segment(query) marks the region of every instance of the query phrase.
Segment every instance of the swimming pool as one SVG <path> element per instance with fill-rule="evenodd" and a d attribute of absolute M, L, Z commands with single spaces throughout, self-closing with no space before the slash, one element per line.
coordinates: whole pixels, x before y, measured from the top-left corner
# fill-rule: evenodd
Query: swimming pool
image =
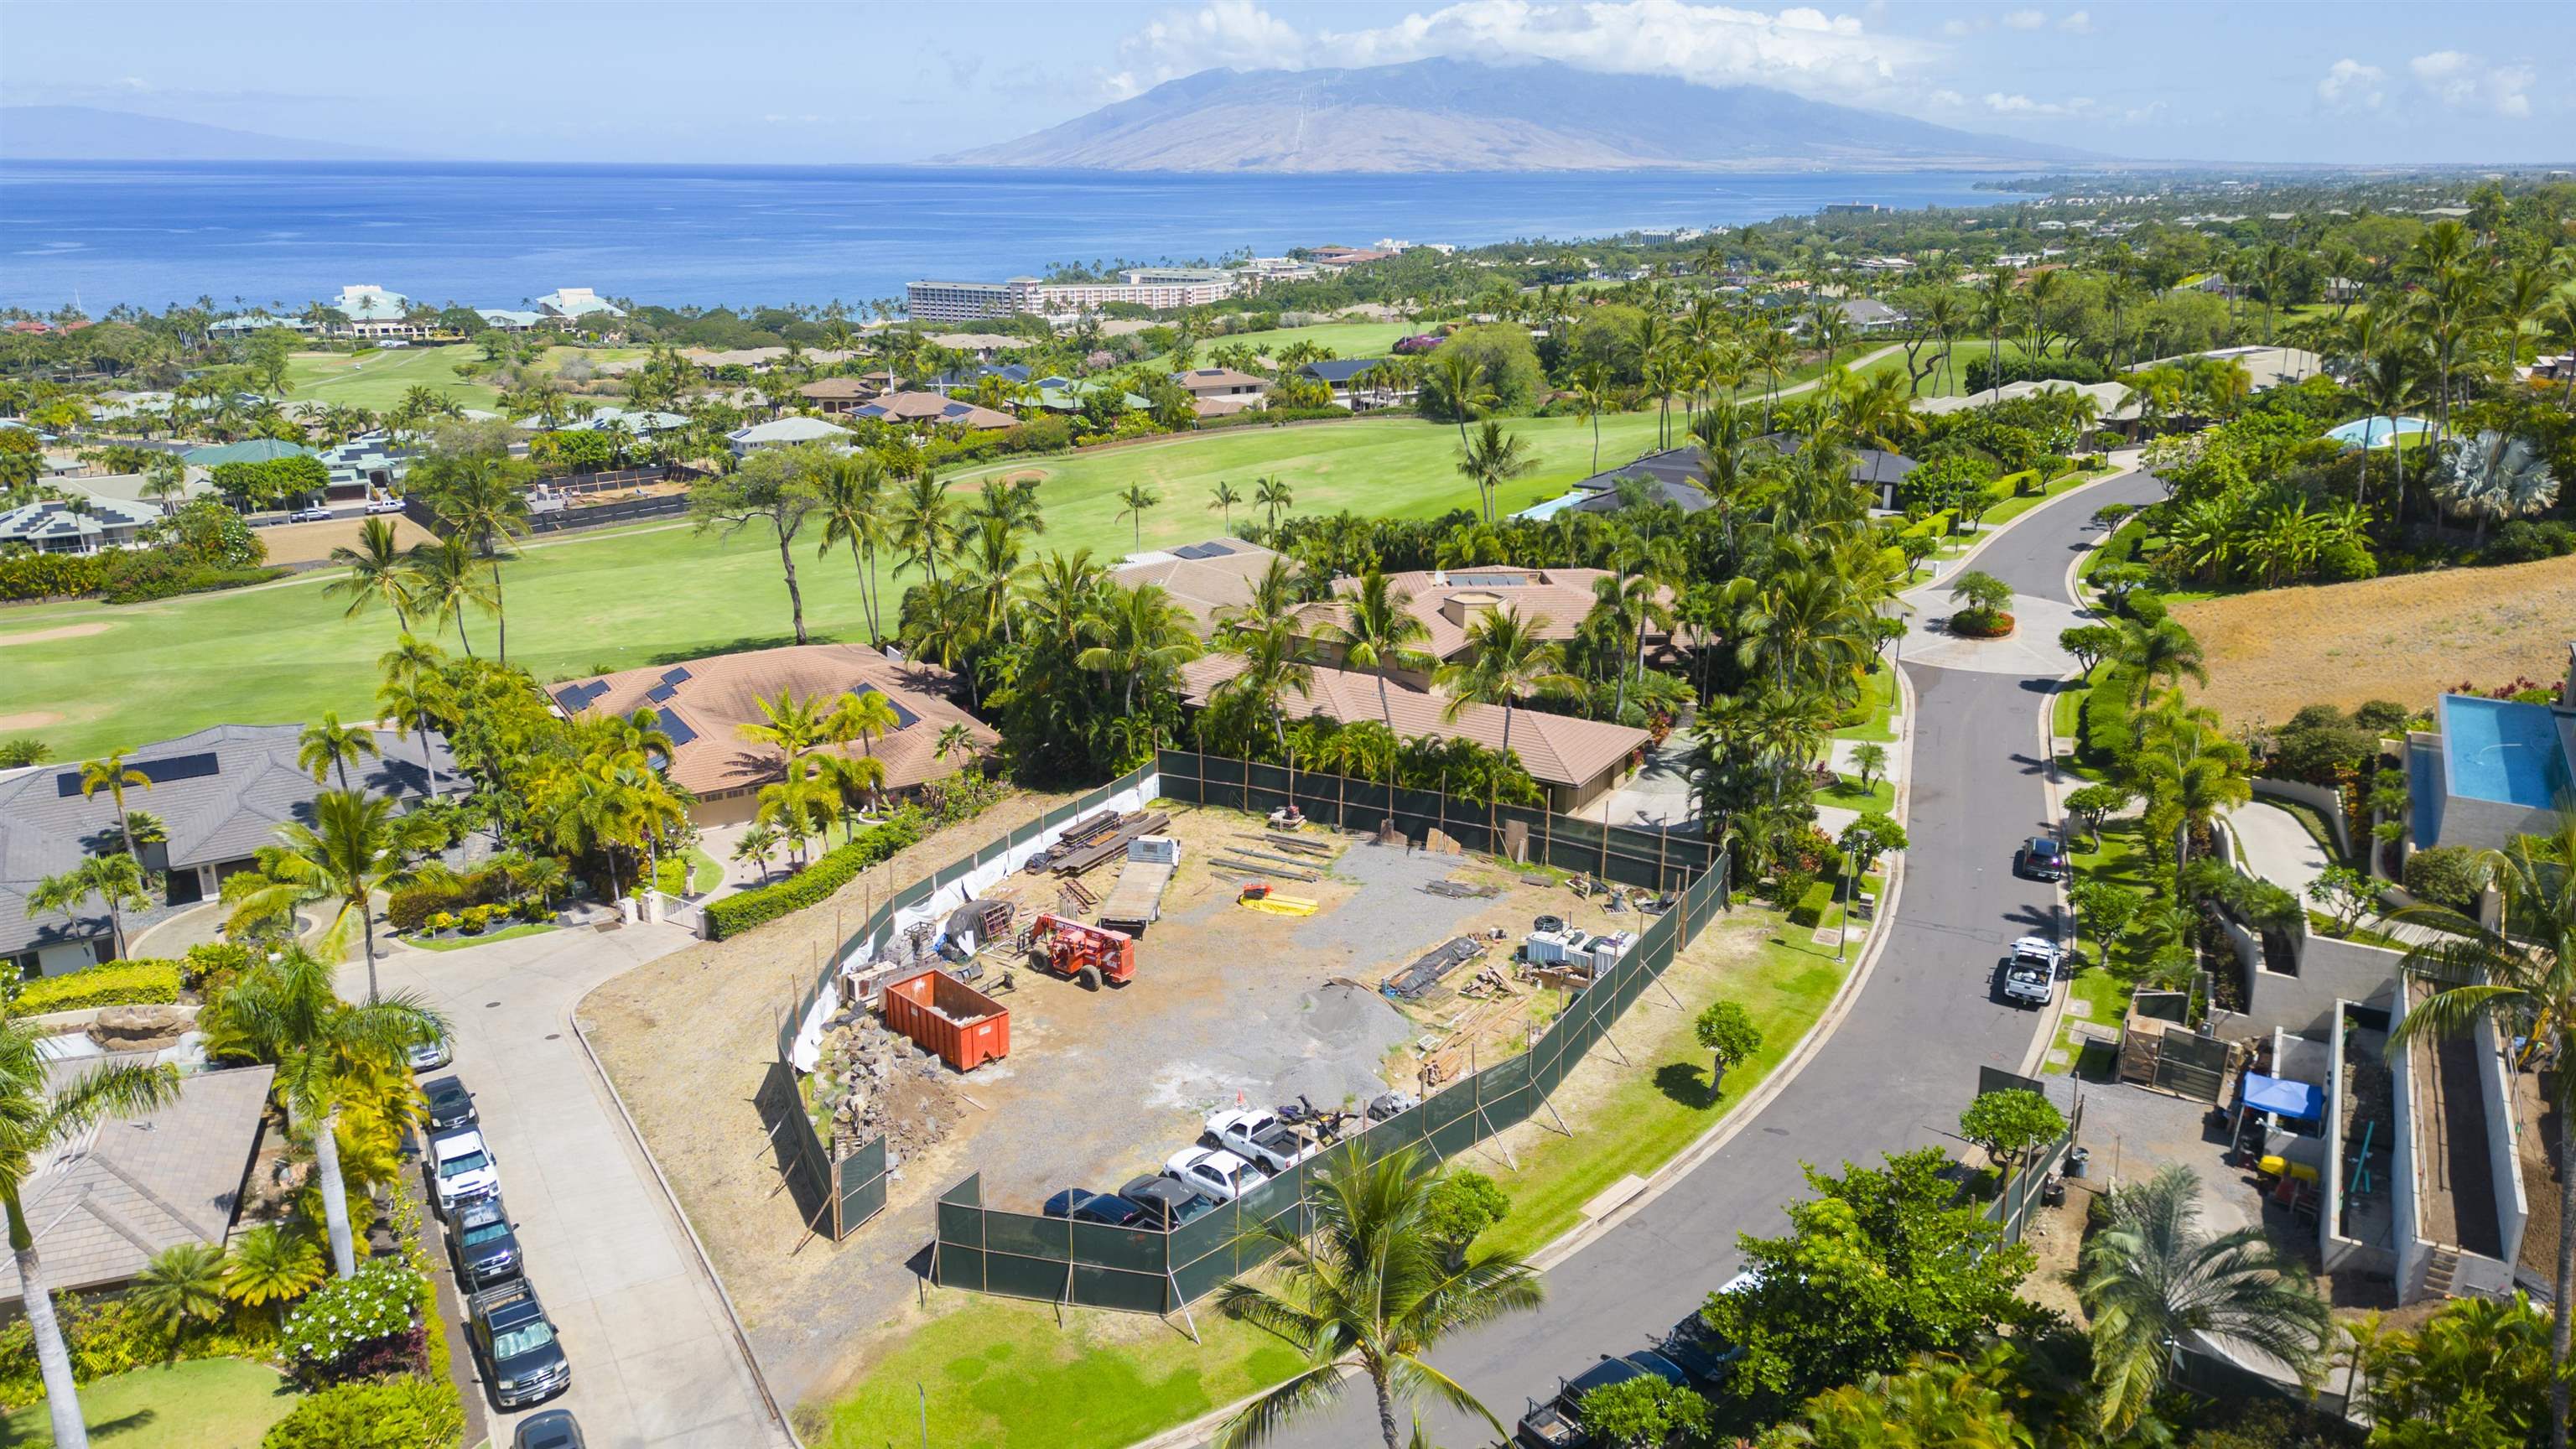
<path fill-rule="evenodd" d="M 2547 706 L 2447 694 L 2440 699 L 2448 790 L 2454 795 L 2537 809 L 2548 809 L 2570 786 L 2568 766 L 2554 717 Z"/>

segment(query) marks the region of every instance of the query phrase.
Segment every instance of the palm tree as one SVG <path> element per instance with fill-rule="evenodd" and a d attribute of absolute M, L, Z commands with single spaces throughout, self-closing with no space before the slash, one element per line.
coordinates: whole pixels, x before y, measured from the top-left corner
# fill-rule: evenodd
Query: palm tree
<path fill-rule="evenodd" d="M 1394 729 L 1386 675 L 1391 668 L 1430 668 L 1431 658 L 1419 646 L 1429 640 L 1428 626 L 1410 611 L 1411 593 L 1391 584 L 1382 571 L 1372 568 L 1362 577 L 1357 591 L 1342 601 L 1342 619 L 1327 628 L 1327 641 L 1338 646 L 1346 666 L 1376 673 L 1383 719 L 1391 733 Z"/>
<path fill-rule="evenodd" d="M 1452 694 L 1443 719 L 1452 723 L 1468 702 L 1500 706 L 1504 712 L 1500 751 L 1509 755 L 1511 729 L 1517 701 L 1528 693 L 1544 689 L 1579 690 L 1580 682 L 1565 672 L 1561 647 L 1542 638 L 1546 618 L 1525 619 L 1516 607 L 1507 605 L 1478 619 L 1465 633 L 1469 652 L 1464 660 L 1441 665 L 1434 681 Z"/>
<path fill-rule="evenodd" d="M 731 857 L 738 862 L 748 860 L 757 863 L 764 885 L 768 880 L 770 859 L 779 846 L 779 833 L 767 824 L 754 823 L 745 828 L 737 841 Z"/>
<path fill-rule="evenodd" d="M 2351 383 L 2373 410 L 2371 416 L 2386 418 L 2389 427 L 2387 442 L 2397 484 L 2395 516 L 2402 518 L 2405 499 L 2404 457 L 2397 425 L 2399 414 L 2421 402 L 2423 373 L 2420 351 L 2401 345 L 2385 345 L 2366 358 Z M 2366 484 L 2368 452 L 2366 446 L 2357 473 L 2355 502 L 2361 501 Z M 2365 423 L 2365 443 L 2369 434 Z"/>
<path fill-rule="evenodd" d="M 101 758 L 83 761 L 79 770 L 79 783 L 82 796 L 86 801 L 103 789 L 110 794 L 117 814 L 127 854 L 135 854 L 135 842 L 128 818 L 125 791 L 129 786 L 149 790 L 153 782 L 146 772 L 128 765 L 125 751 L 119 749 Z"/>
<path fill-rule="evenodd" d="M 1479 489 L 1485 523 L 1494 524 L 1497 491 L 1502 484 L 1530 472 L 1537 464 L 1523 438 L 1505 432 L 1499 422 L 1484 421 L 1474 438 L 1458 455 L 1458 470 L 1472 480 Z"/>
<path fill-rule="evenodd" d="M 217 1000 L 212 1035 L 276 1066 L 275 1090 L 280 1101 L 311 1136 L 334 1271 L 345 1278 L 356 1270 L 337 1136 L 341 1110 L 363 1079 L 399 1067 L 409 1049 L 441 1039 L 450 1027 L 446 1017 L 409 992 L 376 999 L 371 971 L 369 1004 L 357 1007 L 344 1002 L 333 988 L 330 966 L 312 954 L 296 948 L 251 970 Z"/>
<path fill-rule="evenodd" d="M 1593 358 L 1577 368 L 1573 379 L 1579 418 L 1590 422 L 1592 430 L 1591 474 L 1599 474 L 1600 417 L 1612 407 L 1611 376 L 1607 363 Z"/>
<path fill-rule="evenodd" d="M 1307 643 L 1293 614 L 1276 613 L 1231 620 L 1219 635 L 1221 651 L 1239 660 L 1242 668 L 1213 692 L 1219 700 L 1248 699 L 1254 709 L 1271 719 L 1283 762 L 1291 756 L 1284 725 L 1283 696 L 1289 692 L 1309 694 L 1313 683 L 1313 666 L 1306 656 Z"/>
<path fill-rule="evenodd" d="M 1132 482 L 1117 496 L 1122 508 L 1114 517 L 1132 519 L 1135 546 L 1141 551 L 1141 522 L 1146 512 L 1161 503 L 1158 495 L 1141 482 Z"/>
<path fill-rule="evenodd" d="M 790 759 L 780 779 L 761 787 L 757 794 L 757 822 L 776 827 L 788 841 L 798 866 L 805 863 L 805 842 L 815 834 L 818 823 L 827 824 L 838 794 L 808 759 Z"/>
<path fill-rule="evenodd" d="M 414 570 L 398 542 L 398 532 L 391 520 L 380 516 L 367 518 L 362 524 L 355 547 L 345 545 L 333 548 L 329 562 L 347 569 L 349 573 L 325 586 L 325 596 L 347 595 L 349 601 L 343 617 L 350 619 L 371 606 L 384 605 L 394 616 L 399 632 L 408 632 L 410 614 L 416 606 Z"/>
<path fill-rule="evenodd" d="M 2146 740 L 2135 765 L 2138 781 L 2148 797 L 2150 817 L 2161 811 L 2174 817 L 2177 868 L 2186 860 L 2192 828 L 2205 825 L 2220 811 L 2250 800 L 2251 788 L 2242 771 L 2247 762 L 2244 749 L 2220 734 L 2214 718 L 2205 711 L 2181 711 L 2179 696 L 2167 696 L 2167 708 L 2155 712 L 2153 737 Z"/>
<path fill-rule="evenodd" d="M 935 586 L 939 579 L 938 565 L 955 545 L 958 534 L 953 501 L 929 469 L 925 468 L 907 482 L 889 520 L 891 543 L 908 554 L 909 558 Z"/>
<path fill-rule="evenodd" d="M 326 1275 L 321 1253 L 308 1238 L 286 1227 L 270 1224 L 249 1230 L 234 1239 L 222 1279 L 227 1298 L 254 1307 L 275 1303 L 282 1320 L 285 1304 L 318 1286 Z"/>
<path fill-rule="evenodd" d="M 175 1066 L 130 1064 L 97 1067 L 54 1087 L 50 1083 L 38 1032 L 22 1021 L 0 1015 L 0 1206 L 4 1206 L 24 1312 L 31 1329 L 56 1445 L 68 1448 L 89 1444 L 69 1355 L 22 1200 L 26 1191 L 72 1141 L 106 1118 L 133 1116 L 175 1103 L 181 1091 Z"/>
<path fill-rule="evenodd" d="M 1275 477 L 1266 477 L 1255 480 L 1253 502 L 1266 511 L 1266 523 L 1275 530 L 1280 510 L 1293 506 L 1293 490 L 1285 480 Z"/>
<path fill-rule="evenodd" d="M 1103 589 L 1076 627 L 1077 637 L 1091 642 L 1075 656 L 1076 667 L 1122 678 L 1121 714 L 1134 714 L 1136 687 L 1141 680 L 1164 678 L 1201 652 L 1201 643 L 1190 627 L 1190 616 L 1159 585 L 1145 584 L 1129 589 L 1112 584 Z"/>
<path fill-rule="evenodd" d="M 490 609 L 496 620 L 498 658 L 507 663 L 506 615 L 499 563 L 508 554 L 507 541 L 525 533 L 530 510 L 527 492 L 517 477 L 517 467 L 505 459 L 485 459 L 478 455 L 475 466 L 450 479 L 438 502 L 439 516 L 460 536 L 470 540 L 476 553 L 489 564 Z"/>
<path fill-rule="evenodd" d="M 830 714 L 823 696 L 799 696 L 789 689 L 772 698 L 756 698 L 754 702 L 763 717 L 759 722 L 745 722 L 736 728 L 742 740 L 774 746 L 791 762 L 830 739 L 832 732 Z"/>
<path fill-rule="evenodd" d="M 1384 1449 L 1405 1449 L 1399 1404 L 1427 1397 L 1480 1417 L 1502 1438 L 1503 1424 L 1465 1388 L 1428 1362 L 1427 1355 L 1443 1338 L 1512 1313 L 1534 1309 L 1544 1297 L 1538 1273 L 1516 1254 L 1471 1249 L 1461 1262 L 1429 1231 L 1428 1217 L 1442 1175 L 1416 1172 L 1416 1149 L 1403 1147 L 1371 1163 L 1352 1145 L 1309 1181 L 1309 1225 L 1301 1234 L 1291 1214 L 1245 1235 L 1277 1253 L 1260 1279 L 1231 1278 L 1217 1292 L 1221 1310 L 1293 1344 L 1306 1358 L 1306 1368 L 1246 1406 L 1220 1432 L 1217 1443 L 1230 1449 L 1262 1443 L 1302 1414 L 1333 1402 L 1355 1375 L 1370 1385 Z"/>
<path fill-rule="evenodd" d="M 378 664 L 384 679 L 376 699 L 392 721 L 397 739 L 417 732 L 428 795 L 433 802 L 440 798 L 438 776 L 430 739 L 436 721 L 447 716 L 456 702 L 440 670 L 446 657 L 434 646 L 405 633 L 396 648 L 379 657 Z"/>
<path fill-rule="evenodd" d="M 1444 347 L 1431 356 L 1430 373 L 1440 384 L 1442 392 L 1453 412 L 1462 451 L 1468 447 L 1466 425 L 1472 415 L 1497 403 L 1495 395 L 1485 387 L 1482 364 L 1463 348 Z"/>
<path fill-rule="evenodd" d="M 2188 678 L 2205 684 L 2208 678 L 2200 644 L 2180 622 L 2166 618 L 2149 627 L 2136 620 L 2121 620 L 2121 637 L 2112 650 L 2112 662 L 2128 676 L 2132 711 L 2142 711 L 2158 687 Z"/>
<path fill-rule="evenodd" d="M 971 755 L 976 751 L 977 745 L 972 728 L 965 723 L 951 723 L 942 727 L 935 738 L 933 750 L 934 758 L 944 762 Z"/>
<path fill-rule="evenodd" d="M 2404 969 L 2435 989 L 2413 1005 L 2388 1038 L 2391 1056 L 2424 1038 L 2464 1035 L 2485 1019 L 2507 1040 L 2528 1036 L 2531 1055 L 2554 1053 L 2561 1064 L 2576 1061 L 2576 869 L 2576 804 L 2562 800 L 2553 829 L 2546 835 L 2524 835 L 2507 851 L 2485 853 L 2481 859 L 2500 898 L 2500 924 L 2492 927 L 2437 907 L 2414 906 L 2398 913 L 2397 920 L 2437 927 L 2435 936 L 2409 949 Z M 2559 1234 L 2554 1301 L 2565 1306 L 2576 1291 L 2576 1166 L 2559 1169 Z M 2566 1313 L 2552 1315 L 2551 1354 L 2558 1371 L 2553 1381 L 2553 1444 L 2563 1449 L 2568 1439 L 2571 1334 Z M 2558 1121 L 2576 1120 L 2576 1074 L 2563 1067 L 2550 1078 Z"/>
<path fill-rule="evenodd" d="M 2454 510 L 2476 517 L 2476 539 L 2481 542 L 2489 521 L 2517 518 L 2547 509 L 2558 497 L 2558 483 L 2550 469 L 2547 455 L 2522 436 L 2487 429 L 2474 440 L 2443 443 L 2437 489 L 2451 501 Z"/>
<path fill-rule="evenodd" d="M 313 825 L 294 820 L 278 827 L 279 844 L 260 847 L 256 853 L 260 882 L 239 899 L 230 920 L 236 925 L 289 915 L 298 904 L 320 900 L 333 902 L 336 911 L 322 938 L 327 946 L 344 949 L 349 922 L 358 922 L 364 948 L 371 1004 L 379 999 L 372 895 L 410 883 L 415 874 L 409 863 L 410 852 L 390 798 L 334 789 L 317 793 L 312 805 Z"/>
<path fill-rule="evenodd" d="M 380 748 L 373 730 L 366 726 L 342 727 L 334 711 L 325 711 L 319 723 L 306 726 L 299 736 L 298 766 L 310 772 L 316 784 L 322 783 L 327 775 L 336 773 L 341 791 L 350 791 L 349 766 L 362 758 L 380 758 Z"/>
<path fill-rule="evenodd" d="M 858 576 L 871 643 L 883 639 L 876 583 L 876 552 L 887 541 L 888 527 L 883 515 L 888 472 L 881 457 L 869 451 L 837 456 L 815 479 L 824 522 L 818 556 L 838 544 L 848 544 Z"/>
<path fill-rule="evenodd" d="M 886 777 L 886 768 L 883 762 L 869 755 L 854 757 L 836 754 L 818 756 L 813 763 L 822 786 L 836 804 L 844 826 L 845 840 L 855 838 L 856 820 L 860 810 L 882 790 Z M 828 831 L 823 838 L 828 843 Z"/>
<path fill-rule="evenodd" d="M 1209 505 L 1210 511 L 1221 511 L 1227 530 L 1231 534 L 1231 507 L 1246 500 L 1229 481 L 1220 480 L 1211 488 L 1211 501 Z"/>
<path fill-rule="evenodd" d="M 85 857 L 73 870 L 42 879 L 27 892 L 27 905 L 31 913 L 58 911 L 75 920 L 81 907 L 95 896 L 109 912 L 115 955 L 121 959 L 128 952 L 122 917 L 125 911 L 147 909 L 151 903 L 152 878 L 132 854 L 112 853 Z"/>
<path fill-rule="evenodd" d="M 174 1344 L 189 1327 L 219 1319 L 226 1301 L 222 1289 L 224 1250 L 218 1243 L 179 1242 L 153 1255 L 128 1292 L 127 1301 L 172 1332 Z"/>
<path fill-rule="evenodd" d="M 2329 1323 L 2328 1308 L 2295 1264 L 2275 1251 L 2259 1224 L 2211 1239 L 2196 1232 L 2201 1181 L 2187 1166 L 2168 1165 L 2147 1181 L 2116 1189 L 2109 1198 L 2111 1220 L 2084 1249 L 2078 1279 L 2079 1297 L 2092 1318 L 2093 1374 L 2099 1428 L 2114 1438 L 2137 1423 L 2166 1382 L 2187 1335 L 2243 1344 L 2284 1363 L 2306 1379 L 2319 1370 Z"/>
<path fill-rule="evenodd" d="M 464 618 L 469 608 L 492 614 L 499 605 L 489 583 L 479 576 L 470 542 L 460 533 L 435 541 L 415 545 L 408 555 L 414 580 L 414 607 L 416 615 L 431 617 L 441 627 L 453 619 L 466 657 L 474 657 Z"/>

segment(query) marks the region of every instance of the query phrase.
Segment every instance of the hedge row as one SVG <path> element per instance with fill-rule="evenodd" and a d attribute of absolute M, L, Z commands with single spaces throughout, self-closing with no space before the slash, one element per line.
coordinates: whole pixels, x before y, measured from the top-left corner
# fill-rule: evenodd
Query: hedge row
<path fill-rule="evenodd" d="M 103 573 L 101 556 L 52 553 L 35 553 L 0 559 L 0 601 L 17 601 L 89 594 L 98 591 Z"/>
<path fill-rule="evenodd" d="M 116 962 L 24 983 L 20 988 L 12 1011 L 21 1016 L 121 1005 L 175 1003 L 180 996 L 182 964 L 174 960 L 136 959 Z"/>
<path fill-rule="evenodd" d="M 1832 880 L 1819 880 L 1808 889 L 1788 913 L 1788 920 L 1792 925 L 1812 929 L 1818 927 L 1832 903 L 1835 887 Z"/>
<path fill-rule="evenodd" d="M 854 841 L 833 849 L 798 874 L 773 885 L 752 889 L 715 901 L 705 908 L 710 939 L 725 939 L 782 916 L 823 902 L 865 869 L 887 859 L 922 838 L 925 824 L 917 810 L 907 806 L 884 824 L 862 831 Z"/>

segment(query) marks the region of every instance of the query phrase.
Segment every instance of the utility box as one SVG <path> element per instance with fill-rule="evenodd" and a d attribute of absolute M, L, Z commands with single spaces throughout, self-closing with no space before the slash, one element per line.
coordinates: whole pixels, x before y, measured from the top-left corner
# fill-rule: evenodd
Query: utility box
<path fill-rule="evenodd" d="M 1580 930 L 1571 929 L 1560 932 L 1534 932 L 1525 937 L 1524 948 L 1527 961 L 1539 965 L 1561 964 L 1571 960 L 1584 960 L 1590 955 L 1589 934 Z"/>
<path fill-rule="evenodd" d="M 1636 938 L 1632 932 L 1608 932 L 1592 937 L 1588 944 L 1587 950 L 1596 971 L 1607 971 L 1633 947 Z"/>
<path fill-rule="evenodd" d="M 989 996 L 933 968 L 887 984 L 880 1000 L 887 1027 L 937 1054 L 954 1069 L 964 1073 L 988 1061 L 1006 1058 L 1010 1047 L 1009 1011 Z"/>
<path fill-rule="evenodd" d="M 1132 862 L 1177 865 L 1180 858 L 1180 843 L 1173 836 L 1143 835 L 1130 841 L 1126 858 Z"/>

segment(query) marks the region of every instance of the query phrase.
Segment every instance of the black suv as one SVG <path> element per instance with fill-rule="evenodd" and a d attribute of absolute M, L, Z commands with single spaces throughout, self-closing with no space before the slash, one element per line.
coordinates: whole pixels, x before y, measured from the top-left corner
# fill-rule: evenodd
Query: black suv
<path fill-rule="evenodd" d="M 430 1133 L 436 1135 L 479 1125 L 479 1115 L 473 1095 L 455 1075 L 433 1078 L 421 1084 Z"/>
<path fill-rule="evenodd" d="M 2017 874 L 2044 881 L 2063 882 L 2071 879 L 2071 867 L 2065 848 L 2061 842 L 2050 836 L 2030 837 L 2017 855 L 2015 865 Z"/>
<path fill-rule="evenodd" d="M 1137 1225 L 1149 1230 L 1168 1232 L 1215 1208 L 1213 1200 L 1174 1179 L 1149 1174 L 1137 1177 L 1121 1188 L 1117 1196 L 1143 1210 L 1143 1217 Z"/>
<path fill-rule="evenodd" d="M 502 1198 L 497 1194 L 460 1205 L 450 1219 L 458 1275 L 468 1289 L 479 1289 L 519 1275 L 522 1269 L 519 1243 Z"/>
<path fill-rule="evenodd" d="M 469 1337 L 475 1357 L 496 1407 L 506 1410 L 528 1406 L 563 1391 L 570 1384 L 569 1362 L 532 1286 L 522 1279 L 473 1293 L 469 1299 Z"/>

